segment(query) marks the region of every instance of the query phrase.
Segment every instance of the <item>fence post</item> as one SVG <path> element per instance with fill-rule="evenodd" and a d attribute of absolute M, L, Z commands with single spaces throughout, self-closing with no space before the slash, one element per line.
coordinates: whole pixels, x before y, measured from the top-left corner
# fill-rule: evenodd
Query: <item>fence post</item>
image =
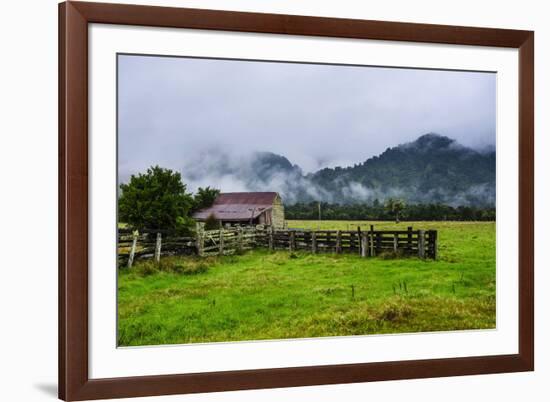
<path fill-rule="evenodd" d="M 437 242 L 438 244 L 437 237 L 437 230 L 433 230 L 432 233 L 432 237 L 433 245 L 432 243 L 433 251 L 433 259 L 437 259 Z"/>
<path fill-rule="evenodd" d="M 290 252 L 294 251 L 295 245 L 294 246 L 295 235 L 294 231 L 290 231 L 289 234 L 289 250 Z"/>
<path fill-rule="evenodd" d="M 410 253 L 412 249 L 412 226 L 409 226 L 407 229 L 407 251 Z"/>
<path fill-rule="evenodd" d="M 341 237 L 341 231 L 339 230 L 337 231 L 336 246 L 336 253 L 339 254 L 342 252 Z"/>
<path fill-rule="evenodd" d="M 358 251 L 359 254 L 362 255 L 362 240 L 363 234 L 362 234 L 360 226 L 358 226 L 357 229 L 357 240 L 358 244 L 357 245 L 359 250 Z"/>
<path fill-rule="evenodd" d="M 374 257 L 375 254 L 374 249 L 374 225 L 370 225 L 370 256 L 373 257 Z"/>
<path fill-rule="evenodd" d="M 155 254 L 155 261 L 158 263 L 160 260 L 161 250 L 162 236 L 160 232 L 158 232 L 156 237 Z"/>
<path fill-rule="evenodd" d="M 197 224 L 196 237 L 196 244 L 197 252 L 198 256 L 203 256 L 203 254 L 204 242 L 201 228 Z"/>
<path fill-rule="evenodd" d="M 242 252 L 243 248 L 243 232 L 241 227 L 239 226 L 237 229 L 237 245 L 239 253 Z"/>
<path fill-rule="evenodd" d="M 137 230 L 134 230 L 133 233 L 132 247 L 131 248 L 127 265 L 128 268 L 131 268 L 133 264 L 134 259 L 137 245 L 137 241 L 138 237 L 139 234 Z"/>
<path fill-rule="evenodd" d="M 313 230 L 311 233 L 312 249 L 312 253 L 315 254 L 317 253 L 317 247 L 316 232 Z"/>
<path fill-rule="evenodd" d="M 201 256 L 204 256 L 205 254 L 204 250 L 205 246 L 205 234 L 203 229 L 201 227 L 200 245 L 201 252 Z"/>
<path fill-rule="evenodd" d="M 274 248 L 274 230 L 273 226 L 270 227 L 269 236 L 269 250 L 271 250 L 271 252 Z"/>
<path fill-rule="evenodd" d="M 398 243 L 398 234 L 396 233 L 394 234 L 393 245 L 393 249 L 394 253 L 397 253 Z"/>
<path fill-rule="evenodd" d="M 224 231 L 222 226 L 219 231 L 219 255 L 223 255 L 224 249 Z"/>
<path fill-rule="evenodd" d="M 362 233 L 360 239 L 360 245 L 361 257 L 364 258 L 367 256 L 367 235 L 366 233 Z"/>
<path fill-rule="evenodd" d="M 419 230 L 418 233 L 418 254 L 419 258 L 425 258 L 425 231 L 423 230 Z"/>

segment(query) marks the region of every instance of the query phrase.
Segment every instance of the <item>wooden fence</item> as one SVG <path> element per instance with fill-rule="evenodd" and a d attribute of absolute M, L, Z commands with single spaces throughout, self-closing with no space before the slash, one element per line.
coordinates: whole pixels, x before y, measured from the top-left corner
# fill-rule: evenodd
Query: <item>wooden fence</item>
<path fill-rule="evenodd" d="M 158 262 L 161 256 L 176 255 L 188 255 L 195 254 L 196 246 L 196 237 L 188 237 L 178 236 L 166 231 L 152 230 L 141 232 L 124 229 L 119 229 L 118 234 L 118 254 L 119 264 L 131 267 L 135 259 L 155 258 Z"/>
<path fill-rule="evenodd" d="M 356 253 L 364 257 L 376 256 L 385 253 L 394 253 L 400 255 L 416 255 L 421 258 L 437 258 L 437 230 L 414 230 L 411 226 L 407 230 L 397 231 L 376 231 L 372 225 L 369 231 L 361 231 L 358 227 L 357 231 L 345 230 L 285 230 L 269 231 L 267 235 L 268 239 L 268 248 L 272 250 L 281 249 L 286 249 L 290 251 L 299 250 L 306 250 L 315 253 L 327 252 L 334 253 Z"/>
<path fill-rule="evenodd" d="M 222 228 L 218 230 L 208 230 L 210 231 L 198 230 L 196 233 L 196 248 L 198 256 L 223 255 L 227 255 L 242 251 L 264 246 L 266 241 L 266 230 L 262 227 L 249 226 L 251 227 L 246 227 Z"/>
<path fill-rule="evenodd" d="M 270 227 L 236 227 L 205 231 L 198 228 L 195 237 L 177 237 L 165 231 L 147 231 L 141 234 L 136 231 L 126 230 L 119 230 L 118 250 L 119 262 L 131 267 L 135 259 L 144 258 L 155 258 L 158 262 L 161 256 L 174 255 L 197 255 L 201 256 L 226 255 L 255 248 L 263 247 L 273 250 L 283 250 L 294 251 L 303 250 L 315 253 L 355 253 L 363 257 L 369 257 L 389 253 L 400 255 L 417 256 L 421 258 L 437 258 L 437 230 L 415 230 L 411 227 L 400 231 L 378 231 L 371 225 L 369 231 L 355 230 L 298 230 L 294 229 L 276 230 Z"/>

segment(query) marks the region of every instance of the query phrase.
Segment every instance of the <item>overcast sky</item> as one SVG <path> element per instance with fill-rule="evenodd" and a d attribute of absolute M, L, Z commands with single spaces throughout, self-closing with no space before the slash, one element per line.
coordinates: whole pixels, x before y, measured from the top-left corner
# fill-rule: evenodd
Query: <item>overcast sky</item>
<path fill-rule="evenodd" d="M 305 64 L 120 55 L 118 59 L 119 143 L 119 173 L 122 181 L 152 165 L 158 165 L 181 171 L 186 162 L 211 150 L 227 153 L 236 158 L 247 155 L 254 151 L 268 151 L 283 155 L 306 172 L 314 171 L 322 167 L 345 166 L 361 162 L 393 146 L 414 140 L 423 133 L 434 132 L 448 136 L 469 147 L 494 146 L 496 127 L 496 73 L 487 73 Z"/>

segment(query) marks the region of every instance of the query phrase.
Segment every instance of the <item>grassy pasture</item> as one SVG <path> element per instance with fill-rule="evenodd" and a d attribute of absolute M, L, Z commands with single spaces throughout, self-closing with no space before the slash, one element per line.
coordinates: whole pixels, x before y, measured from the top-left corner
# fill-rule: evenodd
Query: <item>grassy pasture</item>
<path fill-rule="evenodd" d="M 360 224 L 365 231 L 372 222 L 376 229 L 404 229 L 408 227 L 439 230 L 439 257 L 437 261 L 413 258 L 391 259 L 380 257 L 363 259 L 356 255 L 311 254 L 304 252 L 290 253 L 283 251 L 256 250 L 242 255 L 199 259 L 195 257 L 172 257 L 162 259 L 159 267 L 150 261 L 139 262 L 130 270 L 120 269 L 118 279 L 119 345 L 126 346 L 333 336 L 490 328 L 495 328 L 495 222 L 406 222 L 398 224 L 389 222 L 329 221 L 289 221 L 289 227 L 302 228 L 341 229 L 355 228 Z"/>

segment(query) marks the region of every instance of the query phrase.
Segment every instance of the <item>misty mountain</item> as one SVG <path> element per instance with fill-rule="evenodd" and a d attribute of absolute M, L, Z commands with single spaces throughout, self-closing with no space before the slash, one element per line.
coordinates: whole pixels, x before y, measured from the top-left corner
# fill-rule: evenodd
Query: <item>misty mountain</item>
<path fill-rule="evenodd" d="M 295 175 L 302 176 L 302 170 L 296 165 L 292 165 L 286 157 L 269 152 L 255 152 L 252 157 L 250 167 L 253 173 L 259 179 L 263 181 L 269 181 L 274 176 L 279 174 L 290 175 Z"/>
<path fill-rule="evenodd" d="M 300 167 L 291 163 L 286 157 L 268 152 L 259 152 L 235 160 L 221 153 L 209 154 L 202 159 L 210 161 L 199 170 L 189 167 L 184 175 L 186 179 L 199 184 L 219 187 L 223 191 L 278 191 L 288 205 L 298 202 L 321 201 L 346 204 L 351 203 L 381 201 L 391 197 L 403 199 L 410 203 L 442 203 L 450 205 L 495 206 L 496 153 L 493 149 L 475 150 L 458 144 L 455 140 L 430 132 L 412 142 L 389 148 L 381 154 L 368 159 L 361 163 L 346 167 L 325 168 L 305 176 Z"/>

